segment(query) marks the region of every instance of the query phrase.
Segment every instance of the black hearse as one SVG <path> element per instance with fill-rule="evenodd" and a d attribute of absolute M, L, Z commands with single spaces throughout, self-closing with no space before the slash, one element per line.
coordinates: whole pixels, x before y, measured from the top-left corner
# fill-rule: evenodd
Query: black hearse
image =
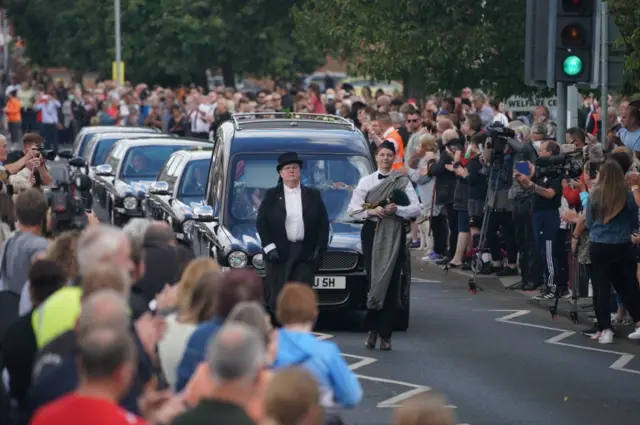
<path fill-rule="evenodd" d="M 149 185 L 155 181 L 158 174 L 172 153 L 179 150 L 201 147 L 203 148 L 212 147 L 212 142 L 196 139 L 187 139 L 168 136 L 164 138 L 155 138 L 124 139 L 115 143 L 104 163 L 95 168 L 95 174 L 92 178 L 92 188 L 94 204 L 101 208 L 108 217 L 111 224 L 118 225 L 125 224 L 131 217 L 143 217 L 142 202 L 146 197 Z"/>
<path fill-rule="evenodd" d="M 278 178 L 276 167 L 278 155 L 295 150 L 303 161 L 302 183 L 320 190 L 328 211 L 330 220 L 329 247 L 322 260 L 314 285 L 319 297 L 319 305 L 322 310 L 341 308 L 351 310 L 365 310 L 368 287 L 360 241 L 361 221 L 356 221 L 349 217 L 347 210 L 351 195 L 359 180 L 375 170 L 369 148 L 361 132 L 356 129 L 351 121 L 330 115 L 271 113 L 266 116 L 247 114 L 236 114 L 217 131 L 206 191 L 205 205 L 194 209 L 194 222 L 190 238 L 196 255 L 212 256 L 225 268 L 255 268 L 260 274 L 264 274 L 264 258 L 256 226 L 257 211 L 265 191 L 276 185 Z M 402 305 L 399 310 L 396 326 L 397 330 L 406 330 L 409 320 L 411 270 L 409 254 L 402 276 Z"/>
<path fill-rule="evenodd" d="M 212 155 L 212 147 L 176 151 L 170 157 L 158 175 L 157 181 L 151 184 L 148 196 L 142 205 L 145 215 L 150 218 L 167 222 L 173 229 L 177 239 L 180 243 L 190 246 L 191 227 L 194 225 L 193 216 L 194 209 L 204 204 L 206 184 Z"/>

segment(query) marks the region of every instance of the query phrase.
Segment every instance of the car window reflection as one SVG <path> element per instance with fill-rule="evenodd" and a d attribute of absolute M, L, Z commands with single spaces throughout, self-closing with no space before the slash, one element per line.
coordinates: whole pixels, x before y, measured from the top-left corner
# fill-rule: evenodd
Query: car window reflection
<path fill-rule="evenodd" d="M 328 211 L 330 220 L 342 220 L 347 219 L 347 209 L 353 190 L 360 179 L 371 172 L 371 165 L 367 158 L 360 156 L 335 155 L 323 157 L 314 156 L 303 158 L 304 162 L 301 177 L 302 185 L 319 189 Z M 231 220 L 237 222 L 252 222 L 256 220 L 258 209 L 267 189 L 276 186 L 278 179 L 278 175 L 276 171 L 277 156 L 267 158 L 263 157 L 244 157 L 236 162 L 233 175 L 235 179 L 231 188 L 231 199 L 229 205 Z"/>

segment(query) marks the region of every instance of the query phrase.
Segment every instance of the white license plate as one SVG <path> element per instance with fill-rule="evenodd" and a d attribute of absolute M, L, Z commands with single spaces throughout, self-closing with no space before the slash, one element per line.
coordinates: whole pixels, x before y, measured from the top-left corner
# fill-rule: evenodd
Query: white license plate
<path fill-rule="evenodd" d="M 314 283 L 314 289 L 322 290 L 329 289 L 346 289 L 346 277 L 342 276 L 337 277 L 335 276 L 316 276 Z"/>

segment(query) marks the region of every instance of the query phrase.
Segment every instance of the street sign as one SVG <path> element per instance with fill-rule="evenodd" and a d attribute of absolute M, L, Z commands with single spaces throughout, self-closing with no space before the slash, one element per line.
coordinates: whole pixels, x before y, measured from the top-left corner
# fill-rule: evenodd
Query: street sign
<path fill-rule="evenodd" d="M 530 98 L 518 96 L 512 96 L 504 101 L 504 108 L 506 112 L 533 112 L 538 106 L 544 106 L 550 109 L 555 109 L 557 106 L 557 98 L 555 97 L 546 98 L 534 97 Z"/>

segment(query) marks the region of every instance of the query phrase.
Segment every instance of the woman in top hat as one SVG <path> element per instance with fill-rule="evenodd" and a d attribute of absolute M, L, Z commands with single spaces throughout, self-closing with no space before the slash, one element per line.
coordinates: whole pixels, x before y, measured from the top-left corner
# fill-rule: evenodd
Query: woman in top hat
<path fill-rule="evenodd" d="M 406 259 L 406 234 L 404 221 L 418 216 L 421 210 L 418 197 L 407 174 L 399 171 L 392 171 L 395 155 L 395 145 L 389 141 L 383 141 L 376 150 L 376 159 L 378 170 L 372 174 L 361 178 L 352 196 L 348 211 L 352 217 L 366 219 L 361 231 L 361 241 L 367 275 L 369 282 L 369 292 L 367 298 L 367 311 L 365 323 L 369 331 L 365 346 L 370 349 L 374 349 L 380 336 L 380 350 L 391 351 L 391 337 L 396 311 L 400 301 L 400 274 Z M 398 190 L 404 191 L 409 201 L 409 206 L 400 206 L 392 203 L 383 207 L 379 206 L 363 210 L 364 203 L 371 206 L 390 197 L 392 192 Z"/>
<path fill-rule="evenodd" d="M 320 264 L 323 252 L 327 250 L 329 233 L 329 220 L 327 211 L 319 190 L 301 185 L 301 170 L 303 162 L 294 151 L 279 155 L 277 169 L 280 176 L 277 186 L 266 191 L 257 216 L 257 230 L 264 250 L 266 275 L 265 286 L 267 305 L 272 315 L 275 311 L 277 297 L 285 282 L 292 281 L 306 283 L 313 287 L 315 274 Z"/>

